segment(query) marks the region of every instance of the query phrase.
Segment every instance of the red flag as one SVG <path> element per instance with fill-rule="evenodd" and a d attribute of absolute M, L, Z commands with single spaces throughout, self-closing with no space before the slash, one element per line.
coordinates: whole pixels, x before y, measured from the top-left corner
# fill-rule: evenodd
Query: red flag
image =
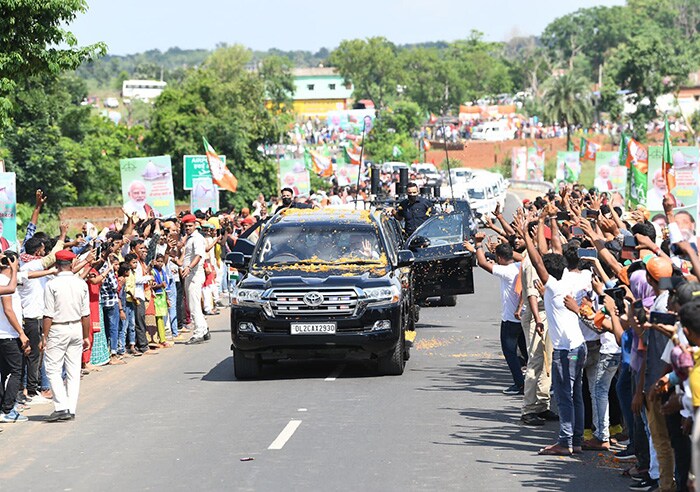
<path fill-rule="evenodd" d="M 236 192 L 238 182 L 236 178 L 219 157 L 217 153 L 204 137 L 203 138 L 204 145 L 207 159 L 212 176 L 213 183 L 221 188 L 232 192 Z"/>

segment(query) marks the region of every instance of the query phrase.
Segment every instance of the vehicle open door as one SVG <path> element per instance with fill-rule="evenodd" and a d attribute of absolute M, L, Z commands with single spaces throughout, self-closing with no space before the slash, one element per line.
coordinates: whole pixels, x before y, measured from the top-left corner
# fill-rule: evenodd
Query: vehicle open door
<path fill-rule="evenodd" d="M 439 297 L 444 298 L 457 295 L 474 293 L 473 268 L 474 258 L 462 245 L 463 240 L 470 235 L 470 218 L 463 212 L 457 211 L 453 213 L 444 213 L 432 217 L 419 227 L 406 243 L 406 247 L 414 253 L 415 261 L 413 266 L 414 292 L 416 300 L 423 300 L 430 297 Z"/>

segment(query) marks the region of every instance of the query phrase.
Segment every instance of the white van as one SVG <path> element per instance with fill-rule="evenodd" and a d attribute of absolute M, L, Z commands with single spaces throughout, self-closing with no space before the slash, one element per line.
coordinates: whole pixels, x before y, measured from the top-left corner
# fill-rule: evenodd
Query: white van
<path fill-rule="evenodd" d="M 515 139 L 515 129 L 509 128 L 507 121 L 503 120 L 498 121 L 495 121 L 483 123 L 475 127 L 472 132 L 471 137 L 474 140 L 489 141 L 502 141 Z"/>
<path fill-rule="evenodd" d="M 450 171 L 450 175 L 453 185 L 460 183 L 465 183 L 471 179 L 473 175 L 472 169 L 466 168 L 451 168 Z"/>

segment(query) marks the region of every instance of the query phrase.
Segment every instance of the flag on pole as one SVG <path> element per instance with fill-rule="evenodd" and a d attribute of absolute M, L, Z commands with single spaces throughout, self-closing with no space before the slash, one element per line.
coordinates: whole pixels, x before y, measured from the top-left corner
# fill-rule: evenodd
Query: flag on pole
<path fill-rule="evenodd" d="M 589 141 L 583 137 L 581 137 L 580 142 L 580 160 L 582 161 L 586 160 L 591 161 L 595 161 L 598 148 L 598 145 L 594 143 Z"/>
<path fill-rule="evenodd" d="M 403 153 L 400 147 L 396 145 L 394 145 L 392 151 L 392 156 L 396 158 L 400 157 L 402 154 Z"/>
<path fill-rule="evenodd" d="M 671 193 L 672 189 L 676 187 L 676 180 L 675 171 L 673 167 L 672 153 L 670 135 L 670 131 L 667 118 L 665 120 L 664 135 L 662 151 L 662 168 L 667 187 L 668 193 Z"/>
<path fill-rule="evenodd" d="M 432 124 L 436 123 L 438 119 L 433 113 L 430 113 L 429 119 L 429 123 Z"/>
<path fill-rule="evenodd" d="M 626 165 L 627 161 L 628 149 L 627 150 L 628 137 L 622 131 L 619 145 L 618 164 L 621 165 Z M 625 196 L 628 197 L 628 203 L 629 201 L 632 175 L 631 170 L 628 169 L 627 173 L 625 189 Z"/>
<path fill-rule="evenodd" d="M 573 144 L 573 140 L 569 140 L 567 146 L 567 150 L 568 152 L 572 152 L 577 150 L 574 143 Z"/>
<path fill-rule="evenodd" d="M 431 145 L 429 140 L 426 138 L 424 138 L 423 141 L 423 147 L 424 151 L 427 151 L 431 149 Z"/>
<path fill-rule="evenodd" d="M 204 136 L 203 141 L 207 160 L 210 170 L 212 176 L 212 180 L 214 184 L 221 188 L 232 192 L 236 192 L 238 182 L 236 177 L 231 172 L 223 162 Z"/>
<path fill-rule="evenodd" d="M 627 141 L 627 158 L 625 164 L 628 169 L 628 173 L 631 174 L 629 200 L 630 206 L 635 207 L 638 205 L 646 206 L 648 163 L 648 149 L 640 143 L 630 137 Z"/>
<path fill-rule="evenodd" d="M 305 160 L 308 169 L 313 172 L 322 177 L 330 177 L 333 173 L 333 166 L 330 158 L 319 154 L 320 153 L 305 148 Z"/>

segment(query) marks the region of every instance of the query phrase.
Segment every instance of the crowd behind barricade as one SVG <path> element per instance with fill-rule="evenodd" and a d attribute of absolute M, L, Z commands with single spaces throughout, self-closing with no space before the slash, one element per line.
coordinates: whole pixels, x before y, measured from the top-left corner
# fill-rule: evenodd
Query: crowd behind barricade
<path fill-rule="evenodd" d="M 696 225 L 688 213 L 674 214 L 674 198 L 668 194 L 664 200 L 664 214 L 652 218 L 642 206 L 629 211 L 613 205 L 594 190 L 571 184 L 532 201 L 526 199 L 509 223 L 498 208 L 493 212 L 497 221 L 485 216 L 485 226 L 496 233 L 488 239 L 482 232 L 464 246 L 475 253 L 480 266 L 500 279 L 502 296 L 501 347 L 514 383 L 503 393 L 523 396 L 521 424 L 541 427 L 547 421 L 559 421 L 559 430 L 554 443 L 541 449 L 539 454 L 568 456 L 586 451 L 613 453 L 618 460 L 634 464 L 623 473 L 631 478 L 631 490 L 688 490 L 700 468 L 700 425 L 695 425 L 700 405 L 700 268 L 696 242 Z"/>

